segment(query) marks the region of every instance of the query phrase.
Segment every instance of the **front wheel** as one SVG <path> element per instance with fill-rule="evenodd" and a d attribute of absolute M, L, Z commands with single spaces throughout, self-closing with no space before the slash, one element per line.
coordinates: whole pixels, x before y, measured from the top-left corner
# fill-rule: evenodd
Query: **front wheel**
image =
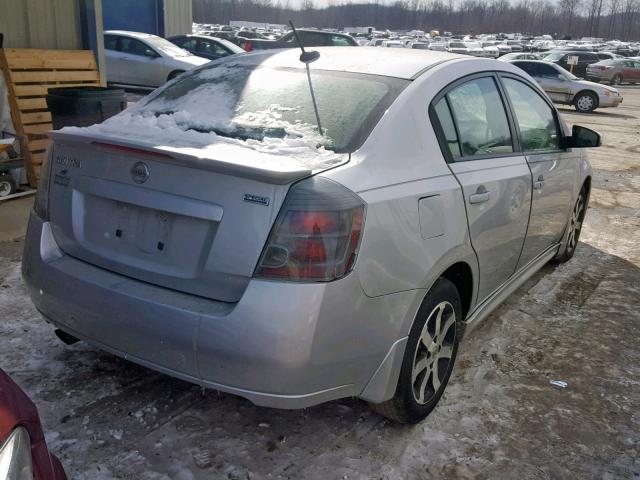
<path fill-rule="evenodd" d="M 587 199 L 586 190 L 583 186 L 579 194 L 569 220 L 567 238 L 564 250 L 555 260 L 561 263 L 568 261 L 573 257 L 577 246 L 587 207 Z"/>
<path fill-rule="evenodd" d="M 622 81 L 622 76 L 619 74 L 615 74 L 612 78 L 610 83 L 612 84 L 610 85 L 619 85 Z"/>
<path fill-rule="evenodd" d="M 584 113 L 588 113 L 593 111 L 597 107 L 598 101 L 597 97 L 593 93 L 589 92 L 582 92 L 577 95 L 574 100 L 574 105 L 577 111 Z"/>
<path fill-rule="evenodd" d="M 459 329 L 462 318 L 460 296 L 455 286 L 447 279 L 439 278 L 426 296 L 419 310 L 407 342 L 400 374 L 394 397 L 383 403 L 370 405 L 374 411 L 390 419 L 400 423 L 417 423 L 426 417 L 435 407 L 442 395 L 450 377 L 456 357 L 459 343 Z"/>

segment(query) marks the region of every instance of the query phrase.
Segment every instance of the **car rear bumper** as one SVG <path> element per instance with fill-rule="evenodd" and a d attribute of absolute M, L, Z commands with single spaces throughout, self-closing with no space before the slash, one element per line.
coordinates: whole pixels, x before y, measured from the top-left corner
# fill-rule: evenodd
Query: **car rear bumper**
<path fill-rule="evenodd" d="M 302 408 L 336 398 L 360 396 L 372 401 L 383 401 L 392 395 L 401 361 L 407 324 L 411 323 L 424 292 L 415 290 L 372 298 L 365 295 L 355 274 L 335 282 L 320 284 L 287 283 L 252 280 L 238 304 L 219 302 L 144 283 L 94 266 L 66 255 L 58 249 L 49 224 L 31 212 L 23 259 L 23 277 L 36 308 L 55 326 L 104 350 L 175 377 L 247 398 L 256 404 L 281 408 Z"/>

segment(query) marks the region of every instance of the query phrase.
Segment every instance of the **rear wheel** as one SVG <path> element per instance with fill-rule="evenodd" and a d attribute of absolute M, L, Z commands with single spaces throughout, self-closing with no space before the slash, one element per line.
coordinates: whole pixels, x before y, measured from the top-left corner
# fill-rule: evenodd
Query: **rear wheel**
<path fill-rule="evenodd" d="M 619 85 L 621 82 L 622 84 L 622 75 L 620 74 L 615 74 L 612 78 L 610 83 L 612 84 L 610 85 Z"/>
<path fill-rule="evenodd" d="M 586 190 L 584 186 L 580 192 L 570 218 L 568 228 L 567 238 L 564 250 L 555 260 L 561 263 L 570 260 L 574 255 L 578 242 L 587 207 L 586 198 Z"/>
<path fill-rule="evenodd" d="M 407 342 L 400 374 L 394 397 L 383 403 L 370 405 L 374 411 L 390 419 L 400 423 L 417 423 L 426 417 L 435 407 L 442 395 L 450 377 L 456 357 L 459 343 L 459 328 L 462 317 L 460 296 L 455 286 L 447 279 L 439 278 L 427 295 L 420 308 Z"/>
<path fill-rule="evenodd" d="M 576 109 L 580 112 L 586 113 L 591 112 L 598 106 L 598 101 L 597 97 L 594 93 L 590 92 L 581 92 L 574 98 L 574 105 Z"/>
<path fill-rule="evenodd" d="M 5 197 L 15 192 L 17 188 L 17 185 L 14 179 L 10 175 L 4 174 L 0 174 L 0 197 Z"/>

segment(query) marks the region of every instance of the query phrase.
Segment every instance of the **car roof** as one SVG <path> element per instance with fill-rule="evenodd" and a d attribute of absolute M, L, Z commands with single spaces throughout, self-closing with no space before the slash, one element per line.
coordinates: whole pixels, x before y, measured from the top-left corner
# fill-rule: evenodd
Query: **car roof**
<path fill-rule="evenodd" d="M 121 30 L 109 30 L 102 32 L 106 35 L 109 34 L 127 36 L 135 38 L 145 39 L 156 38 L 163 38 L 152 34 L 140 32 L 127 31 Z"/>
<path fill-rule="evenodd" d="M 385 49 L 373 47 L 314 47 L 307 50 L 314 50 L 320 53 L 320 58 L 309 65 L 311 69 L 339 71 L 386 76 L 408 79 L 414 78 L 424 70 L 438 63 L 451 60 L 472 59 L 472 58 L 440 51 L 405 49 Z M 251 64 L 259 64 L 272 67 L 297 68 L 302 68 L 303 64 L 299 59 L 301 50 L 293 49 L 265 50 L 254 51 L 233 61 Z"/>

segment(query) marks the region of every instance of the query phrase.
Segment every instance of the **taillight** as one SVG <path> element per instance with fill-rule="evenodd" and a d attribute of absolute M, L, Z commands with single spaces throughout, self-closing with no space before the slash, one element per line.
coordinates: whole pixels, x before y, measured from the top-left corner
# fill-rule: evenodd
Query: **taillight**
<path fill-rule="evenodd" d="M 40 177 L 38 183 L 38 187 L 34 202 L 34 211 L 42 220 L 47 221 L 49 220 L 49 188 L 52 165 L 53 157 L 53 144 L 48 146 L 45 156 L 45 160 L 40 170 Z"/>
<path fill-rule="evenodd" d="M 251 52 L 253 49 L 253 44 L 250 42 L 243 42 L 241 46 L 247 52 Z"/>
<path fill-rule="evenodd" d="M 362 234 L 365 212 L 365 204 L 361 198 L 341 185 L 326 178 L 315 176 L 300 182 L 292 186 L 277 218 L 255 272 L 256 277 L 263 278 L 313 282 L 327 282 L 341 278 L 351 271 L 355 263 Z"/>

